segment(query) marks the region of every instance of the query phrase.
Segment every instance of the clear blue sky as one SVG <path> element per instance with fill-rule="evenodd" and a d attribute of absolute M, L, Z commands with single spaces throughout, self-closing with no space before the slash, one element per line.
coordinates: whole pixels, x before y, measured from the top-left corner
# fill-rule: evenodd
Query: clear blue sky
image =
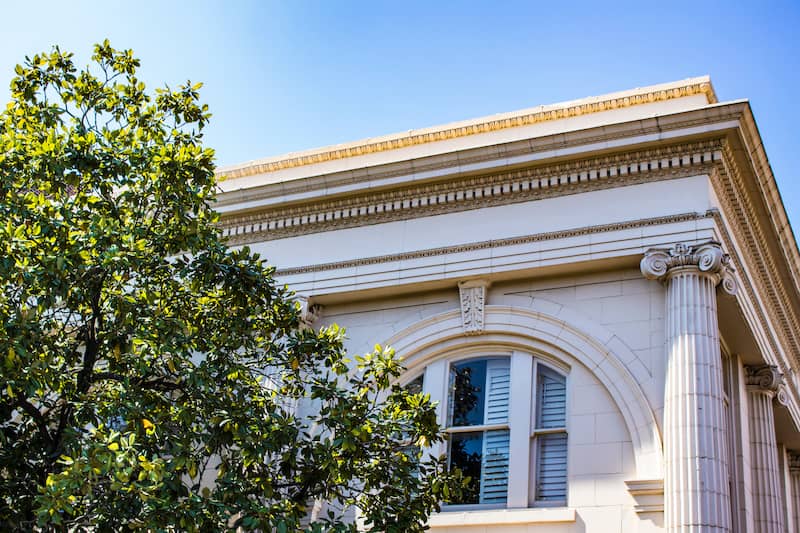
<path fill-rule="evenodd" d="M 116 48 L 132 48 L 142 61 L 142 77 L 149 85 L 176 84 L 188 80 L 204 82 L 203 96 L 214 114 L 205 143 L 217 150 L 218 165 L 226 165 L 299 150 L 710 73 L 720 101 L 749 97 L 796 236 L 800 233 L 800 149 L 798 145 L 800 66 L 800 1 L 775 2 L 594 2 L 414 1 L 392 2 L 299 1 L 160 2 L 150 1 L 57 2 L 7 1 L 0 5 L 0 85 L 5 102 L 14 65 L 26 56 L 57 44 L 87 61 L 93 43 L 108 37 Z"/>

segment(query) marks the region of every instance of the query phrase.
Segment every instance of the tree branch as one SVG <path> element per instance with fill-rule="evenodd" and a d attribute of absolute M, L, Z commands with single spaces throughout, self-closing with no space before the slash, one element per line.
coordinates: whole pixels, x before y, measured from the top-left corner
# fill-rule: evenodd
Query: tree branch
<path fill-rule="evenodd" d="M 51 447 L 53 443 L 53 438 L 48 429 L 47 421 L 44 416 L 34 405 L 29 402 L 22 392 L 17 392 L 16 396 L 17 400 L 12 406 L 15 405 L 21 408 L 26 413 L 32 417 L 40 432 Z"/>

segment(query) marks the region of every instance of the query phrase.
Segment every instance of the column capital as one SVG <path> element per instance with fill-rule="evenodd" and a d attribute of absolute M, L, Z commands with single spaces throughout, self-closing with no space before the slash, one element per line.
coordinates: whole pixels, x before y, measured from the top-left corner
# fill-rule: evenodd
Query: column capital
<path fill-rule="evenodd" d="M 713 279 L 715 284 L 721 284 L 723 289 L 730 294 L 736 294 L 736 285 L 732 270 L 729 265 L 730 259 L 728 255 L 723 252 L 719 243 L 712 241 L 695 245 L 679 243 L 671 248 L 653 248 L 646 251 L 640 264 L 641 272 L 646 279 L 663 281 L 669 279 L 670 275 L 677 270 L 691 268 L 703 273 Z"/>
<path fill-rule="evenodd" d="M 745 366 L 745 383 L 749 391 L 756 392 L 768 393 L 772 395 L 778 393 L 783 383 L 783 376 L 776 365 L 756 365 L 754 366 Z"/>

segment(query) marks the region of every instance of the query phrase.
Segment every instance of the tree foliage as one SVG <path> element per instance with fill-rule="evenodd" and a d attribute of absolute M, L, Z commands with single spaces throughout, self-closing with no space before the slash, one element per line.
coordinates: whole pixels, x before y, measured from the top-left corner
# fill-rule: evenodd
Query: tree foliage
<path fill-rule="evenodd" d="M 77 70 L 70 54 L 57 50 L 27 58 L 11 84 L 12 100 L 0 117 L 0 412 L 0 529 L 189 530 L 261 529 L 267 531 L 351 531 L 348 513 L 325 512 L 306 526 L 313 501 L 332 502 L 331 509 L 357 509 L 368 530 L 415 532 L 455 485 L 439 459 L 426 459 L 421 448 L 442 438 L 429 399 L 393 385 L 402 368 L 391 350 L 380 348 L 350 363 L 343 348 L 343 331 L 335 326 L 314 330 L 303 327 L 299 309 L 288 290 L 273 281 L 274 269 L 247 249 L 228 249 L 216 225 L 218 217 L 210 206 L 215 188 L 213 152 L 200 143 L 210 113 L 198 100 L 199 84 L 161 89 L 150 95 L 135 74 L 139 63 L 130 51 L 116 51 L 106 42 L 95 47 L 92 66 Z"/>

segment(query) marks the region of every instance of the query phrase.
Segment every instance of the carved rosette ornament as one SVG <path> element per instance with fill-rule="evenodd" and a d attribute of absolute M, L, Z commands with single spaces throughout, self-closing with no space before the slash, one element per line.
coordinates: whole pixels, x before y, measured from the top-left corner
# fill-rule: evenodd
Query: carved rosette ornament
<path fill-rule="evenodd" d="M 683 268 L 695 268 L 713 280 L 715 286 L 720 285 L 725 292 L 732 295 L 736 294 L 737 286 L 731 267 L 729 256 L 723 252 L 719 243 L 712 241 L 706 243 L 692 246 L 680 243 L 669 249 L 651 249 L 646 252 L 640 264 L 642 273 L 646 279 L 665 281 L 673 274 Z"/>
<path fill-rule="evenodd" d="M 486 291 L 490 284 L 488 280 L 470 280 L 468 281 L 463 281 L 458 284 L 460 296 L 460 300 L 463 332 L 467 335 L 475 335 L 483 333 L 484 329 L 484 311 L 486 296 Z"/>

